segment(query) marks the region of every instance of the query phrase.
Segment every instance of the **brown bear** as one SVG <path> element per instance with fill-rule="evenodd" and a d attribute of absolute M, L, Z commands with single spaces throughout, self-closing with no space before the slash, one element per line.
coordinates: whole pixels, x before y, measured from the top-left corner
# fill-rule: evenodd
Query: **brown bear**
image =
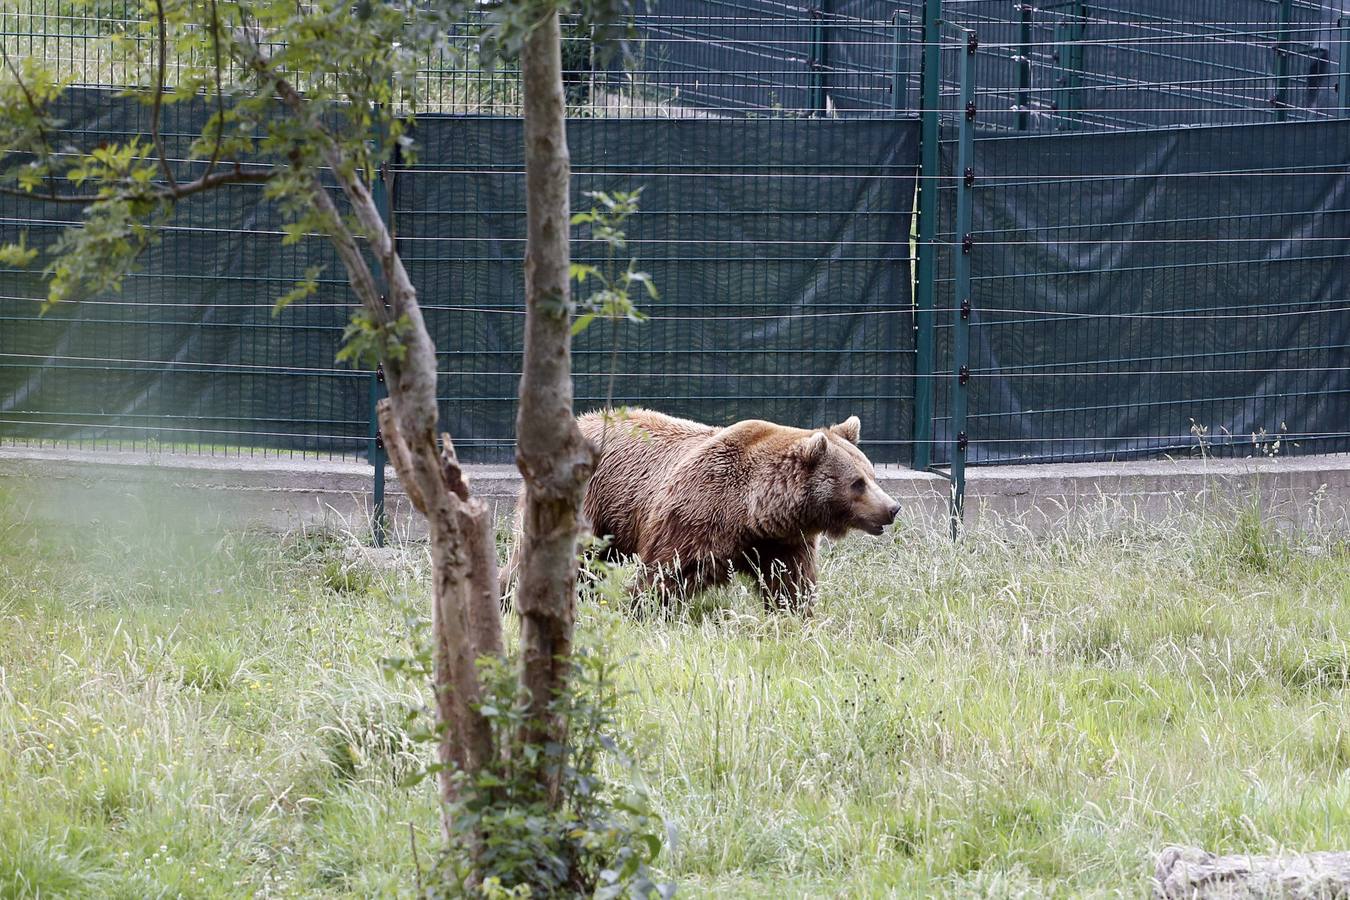
<path fill-rule="evenodd" d="M 599 461 L 585 495 L 584 511 L 596 536 L 610 536 L 609 555 L 638 557 L 643 565 L 635 589 L 656 588 L 663 599 L 685 597 L 730 580 L 736 572 L 752 576 L 768 606 L 801 610 L 809 603 L 815 587 L 817 545 L 821 533 L 837 539 L 854 528 L 876 535 L 894 521 L 900 506 L 878 486 L 872 464 L 857 446 L 861 426 L 857 416 L 825 429 L 805 430 L 753 419 L 720 428 L 631 407 L 623 412 L 592 412 L 578 418 L 582 432 L 600 451 Z"/>

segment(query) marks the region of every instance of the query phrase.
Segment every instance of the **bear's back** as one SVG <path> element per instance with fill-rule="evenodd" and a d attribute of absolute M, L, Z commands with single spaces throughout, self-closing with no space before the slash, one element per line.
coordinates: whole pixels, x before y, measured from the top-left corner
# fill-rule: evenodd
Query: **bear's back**
<path fill-rule="evenodd" d="M 592 412 L 579 417 L 578 424 L 582 432 L 600 451 L 600 459 L 587 490 L 584 507 L 594 534 L 612 536 L 611 551 L 629 556 L 638 552 L 639 526 L 646 516 L 648 506 L 673 469 L 694 447 L 714 439 L 722 429 L 638 408 L 631 408 L 622 412 Z"/>

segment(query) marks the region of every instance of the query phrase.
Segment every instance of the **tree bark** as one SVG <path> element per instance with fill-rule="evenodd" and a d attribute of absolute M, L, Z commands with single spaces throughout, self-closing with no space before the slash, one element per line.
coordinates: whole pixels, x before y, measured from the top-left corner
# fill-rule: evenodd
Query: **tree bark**
<path fill-rule="evenodd" d="M 570 349 L 571 305 L 569 278 L 569 195 L 570 163 L 565 131 L 565 103 L 561 73 L 559 16 L 553 11 L 532 30 L 521 51 L 527 209 L 525 272 L 527 312 L 517 428 L 517 463 L 526 484 L 516 605 L 521 621 L 521 682 L 530 704 L 523 739 L 534 744 L 565 743 L 564 725 L 550 714 L 550 705 L 567 678 L 575 615 L 578 538 L 583 524 L 581 506 L 584 489 L 596 462 L 594 450 L 578 429 L 573 412 Z M 556 795 L 556 773 L 549 771 L 555 761 L 542 760 L 540 776 Z"/>
<path fill-rule="evenodd" d="M 1163 900 L 1235 900 L 1280 897 L 1289 900 L 1327 900 L 1350 897 L 1350 852 L 1320 852 L 1282 856 L 1216 855 L 1194 847 L 1170 847 L 1159 855 L 1154 882 L 1154 896 Z"/>
<path fill-rule="evenodd" d="M 401 485 L 428 523 L 433 573 L 433 688 L 440 739 L 438 746 L 438 785 L 445 804 L 456 799 L 456 772 L 476 773 L 496 752 L 490 724 L 478 710 L 482 692 L 476 664 L 479 657 L 503 654 L 492 516 L 489 506 L 471 496 L 448 434 L 442 448 L 437 450 L 436 355 L 414 288 L 371 194 L 333 141 L 325 140 L 321 149 L 364 231 L 384 277 L 385 297 L 378 295 L 375 280 L 351 233 L 322 186 L 314 182 L 314 205 L 323 215 L 358 298 L 373 320 L 386 325 L 405 317 L 409 326 L 403 334 L 403 358 L 383 360 L 390 395 L 379 407 L 381 432 Z M 267 58 L 258 50 L 251 65 L 274 80 L 278 94 L 297 116 L 305 113 L 302 98 L 291 85 L 271 72 Z M 443 827 L 448 828 L 448 807 L 443 805 Z"/>

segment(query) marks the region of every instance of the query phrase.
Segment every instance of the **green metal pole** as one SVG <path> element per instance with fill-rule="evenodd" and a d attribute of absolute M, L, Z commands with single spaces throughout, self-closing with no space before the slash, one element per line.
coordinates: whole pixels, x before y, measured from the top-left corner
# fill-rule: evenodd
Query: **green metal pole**
<path fill-rule="evenodd" d="M 1289 26 L 1291 21 L 1293 0 L 1281 0 L 1279 14 L 1279 33 L 1276 51 L 1276 90 L 1272 101 L 1275 108 L 1276 121 L 1285 121 L 1287 117 L 1290 45 L 1289 38 Z"/>
<path fill-rule="evenodd" d="M 374 477 L 372 511 L 372 539 L 375 547 L 383 547 L 385 543 L 385 480 L 386 458 L 384 443 L 379 430 L 377 407 L 378 402 L 386 393 L 382 367 L 378 365 L 371 375 L 369 385 L 369 455 L 373 468 Z M 394 231 L 392 208 L 385 166 L 381 166 L 377 172 L 372 188 L 372 197 L 383 220 L 392 235 Z M 375 137 L 377 146 L 383 144 L 385 137 L 382 126 L 377 123 Z M 381 123 L 377 110 L 376 121 Z"/>
<path fill-rule="evenodd" d="M 891 37 L 892 41 L 892 53 L 891 112 L 897 114 L 903 110 L 905 105 L 906 85 L 904 67 L 904 28 L 900 21 L 900 15 L 897 11 L 892 17 Z"/>
<path fill-rule="evenodd" d="M 1338 20 L 1339 54 L 1338 101 L 1342 116 L 1350 116 L 1350 16 L 1341 16 Z"/>
<path fill-rule="evenodd" d="M 808 11 L 812 21 L 808 63 L 809 71 L 809 90 L 808 103 L 813 115 L 819 115 L 826 110 L 824 83 L 824 74 L 827 50 L 826 43 L 825 6 L 826 0 L 820 0 L 820 5 L 810 7 Z"/>
<path fill-rule="evenodd" d="M 1034 8 L 1030 3 L 1023 3 L 1019 5 L 1020 19 L 1020 27 L 1018 57 L 1019 80 L 1017 131 L 1028 131 L 1029 123 L 1030 93 L 1032 71 L 1030 53 L 1032 26 L 1032 19 Z"/>
<path fill-rule="evenodd" d="M 1072 20 L 1055 25 L 1055 57 L 1058 71 L 1056 108 L 1060 115 L 1057 130 L 1072 130 L 1076 122 L 1074 111 L 1080 103 L 1079 93 L 1082 81 L 1081 76 L 1083 65 L 1083 47 L 1081 43 L 1088 11 L 1084 3 L 1074 2 L 1070 14 Z"/>
<path fill-rule="evenodd" d="M 941 55 L 940 49 L 941 0 L 924 0 L 923 49 L 921 77 L 921 161 L 918 195 L 918 216 L 916 240 L 915 355 L 915 371 L 912 466 L 923 471 L 930 467 L 933 435 L 934 375 L 934 318 L 938 215 Z"/>
<path fill-rule="evenodd" d="M 385 472 L 386 466 L 384 442 L 378 426 L 377 407 L 378 401 L 385 395 L 383 367 L 378 365 L 369 382 L 369 403 L 370 423 L 369 456 L 373 465 L 374 485 L 372 511 L 372 537 L 375 547 L 383 547 L 385 543 Z"/>
<path fill-rule="evenodd" d="M 966 481 L 965 474 L 968 440 L 966 427 L 970 373 L 969 362 L 969 332 L 971 313 L 971 257 L 974 245 L 972 230 L 973 206 L 973 189 L 976 178 L 974 166 L 974 128 L 977 109 L 974 95 L 975 61 L 978 40 L 975 31 L 967 31 L 960 78 L 960 105 L 956 175 L 956 235 L 961 244 L 954 261 L 955 296 L 958 302 L 953 314 L 953 346 L 951 488 L 950 524 L 953 540 L 958 536 L 963 519 Z"/>

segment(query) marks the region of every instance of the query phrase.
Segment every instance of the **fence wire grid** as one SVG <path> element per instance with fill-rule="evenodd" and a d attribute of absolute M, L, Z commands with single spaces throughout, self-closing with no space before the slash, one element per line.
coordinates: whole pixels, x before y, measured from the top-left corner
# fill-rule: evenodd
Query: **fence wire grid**
<path fill-rule="evenodd" d="M 638 18 L 635 55 L 608 63 L 586 31 L 567 23 L 564 48 L 576 209 L 588 190 L 645 189 L 629 243 L 662 292 L 644 325 L 597 324 L 577 338 L 577 404 L 636 403 L 719 424 L 750 416 L 815 427 L 859 413 L 874 461 L 948 467 L 958 453 L 972 464 L 1116 459 L 1179 452 L 1309 452 L 1350 449 L 1350 218 L 1350 5 L 1291 0 L 1130 0 L 1015 3 L 986 0 L 829 0 L 811 5 L 760 0 L 660 0 Z M 330 250 L 318 240 L 282 247 L 280 219 L 255 187 L 241 186 L 188 203 L 120 292 L 40 313 L 41 275 L 0 269 L 0 440 L 359 458 L 372 452 L 372 375 L 333 362 L 351 303 Z M 417 110 L 418 163 L 394 172 L 392 218 L 440 353 L 442 417 L 468 460 L 511 460 L 522 324 L 523 203 L 517 77 L 508 65 L 484 69 L 472 50 L 478 23 L 456 29 L 447 52 L 427 61 L 407 108 Z M 146 130 L 145 107 L 115 92 L 149 84 L 149 51 L 123 39 L 140 6 L 130 1 L 11 0 L 0 8 L 0 37 L 10 55 L 42 57 L 75 83 L 63 115 L 81 145 Z M 79 217 L 78 211 L 0 196 L 0 239 L 43 245 Z M 172 155 L 184 159 L 204 107 L 170 106 L 165 128 Z M 313 265 L 326 265 L 317 296 L 273 318 L 271 303 Z M 573 255 L 592 262 L 598 247 L 578 232 Z M 970 140 L 970 166 L 957 166 L 962 133 Z M 956 227 L 964 203 L 970 230 Z"/>

